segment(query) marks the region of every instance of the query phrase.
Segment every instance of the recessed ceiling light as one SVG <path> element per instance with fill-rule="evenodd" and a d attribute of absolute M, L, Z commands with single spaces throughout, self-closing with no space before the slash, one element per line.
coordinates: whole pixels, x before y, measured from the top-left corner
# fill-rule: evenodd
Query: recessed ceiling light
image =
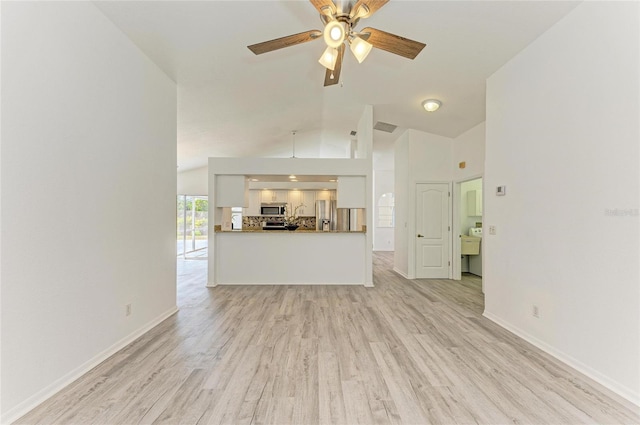
<path fill-rule="evenodd" d="M 297 177 L 295 175 L 291 175 L 290 174 L 289 179 L 294 179 Z"/>
<path fill-rule="evenodd" d="M 441 101 L 434 99 L 428 99 L 422 102 L 422 104 L 423 108 L 428 112 L 433 112 L 437 110 L 438 110 L 441 105 Z"/>
<path fill-rule="evenodd" d="M 250 181 L 255 182 L 259 181 L 259 180 L 255 178 L 251 178 L 253 179 L 250 179 Z"/>
<path fill-rule="evenodd" d="M 291 179 L 291 182 L 296 182 L 299 180 L 295 179 Z"/>
<path fill-rule="evenodd" d="M 336 182 L 338 180 L 334 179 L 331 179 L 328 181 L 332 182 Z"/>

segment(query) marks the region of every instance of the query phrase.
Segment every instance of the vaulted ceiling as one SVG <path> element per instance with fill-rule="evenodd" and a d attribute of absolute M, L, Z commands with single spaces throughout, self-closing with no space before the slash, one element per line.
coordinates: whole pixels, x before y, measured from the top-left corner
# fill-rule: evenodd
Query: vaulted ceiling
<path fill-rule="evenodd" d="M 426 43 L 424 49 L 414 61 L 375 48 L 361 65 L 346 52 L 339 85 L 323 87 L 325 69 L 317 62 L 325 46 L 321 39 L 256 56 L 245 46 L 312 29 L 323 29 L 317 10 L 307 1 L 111 1 L 95 2 L 99 9 L 178 85 L 178 165 L 184 170 L 206 165 L 208 156 L 245 156 L 290 157 L 295 142 L 298 157 L 338 157 L 346 154 L 351 136 L 365 105 L 374 105 L 374 119 L 399 126 L 392 134 L 374 131 L 374 147 L 385 150 L 407 127 L 447 137 L 456 137 L 485 120 L 485 82 L 488 77 L 572 9 L 578 2 L 546 1 L 390 1 L 370 18 L 361 20 L 358 29 L 369 26 Z M 438 112 L 428 114 L 421 107 L 421 101 L 428 98 L 438 98 L 444 104 Z"/>

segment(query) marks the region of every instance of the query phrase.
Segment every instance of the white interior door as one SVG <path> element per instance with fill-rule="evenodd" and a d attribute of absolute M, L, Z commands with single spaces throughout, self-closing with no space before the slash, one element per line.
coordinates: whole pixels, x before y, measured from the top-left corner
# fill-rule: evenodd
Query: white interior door
<path fill-rule="evenodd" d="M 445 183 L 433 183 L 424 184 L 417 184 L 416 195 L 416 233 L 415 237 L 416 243 L 416 278 L 450 278 L 450 198 L 449 185 Z"/>

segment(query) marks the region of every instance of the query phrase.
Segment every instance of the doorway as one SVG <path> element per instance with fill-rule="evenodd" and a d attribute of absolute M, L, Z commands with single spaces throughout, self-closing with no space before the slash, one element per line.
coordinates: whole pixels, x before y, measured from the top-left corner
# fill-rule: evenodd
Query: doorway
<path fill-rule="evenodd" d="M 199 196 L 177 195 L 177 255 L 187 259 L 206 259 L 208 251 L 208 196 Z"/>
<path fill-rule="evenodd" d="M 451 277 L 450 244 L 451 236 L 451 210 L 450 183 L 418 183 L 416 187 L 416 213 L 415 258 L 416 278 L 442 278 L 446 279 Z"/>
<path fill-rule="evenodd" d="M 456 243 L 453 250 L 454 270 L 454 279 L 460 280 L 463 275 L 481 280 L 482 274 L 482 250 L 483 194 L 483 181 L 482 176 L 477 176 L 465 181 L 456 182 L 454 193 L 455 200 L 454 213 L 454 239 Z"/>

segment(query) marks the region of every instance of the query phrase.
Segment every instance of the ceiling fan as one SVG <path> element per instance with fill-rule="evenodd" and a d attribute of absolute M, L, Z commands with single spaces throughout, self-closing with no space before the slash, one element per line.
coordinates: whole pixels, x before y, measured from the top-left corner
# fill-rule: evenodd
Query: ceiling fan
<path fill-rule="evenodd" d="M 424 48 L 425 44 L 373 28 L 368 27 L 358 32 L 355 28 L 360 19 L 370 17 L 390 0 L 357 0 L 354 5 L 351 1 L 339 1 L 339 7 L 334 4 L 332 0 L 310 0 L 311 4 L 317 9 L 324 26 L 323 31 L 317 30 L 312 30 L 248 46 L 251 51 L 257 55 L 311 41 L 323 37 L 327 46 L 319 61 L 326 68 L 324 86 L 336 85 L 339 80 L 346 43 L 360 64 L 365 59 L 373 47 L 411 59 L 415 58 Z"/>

